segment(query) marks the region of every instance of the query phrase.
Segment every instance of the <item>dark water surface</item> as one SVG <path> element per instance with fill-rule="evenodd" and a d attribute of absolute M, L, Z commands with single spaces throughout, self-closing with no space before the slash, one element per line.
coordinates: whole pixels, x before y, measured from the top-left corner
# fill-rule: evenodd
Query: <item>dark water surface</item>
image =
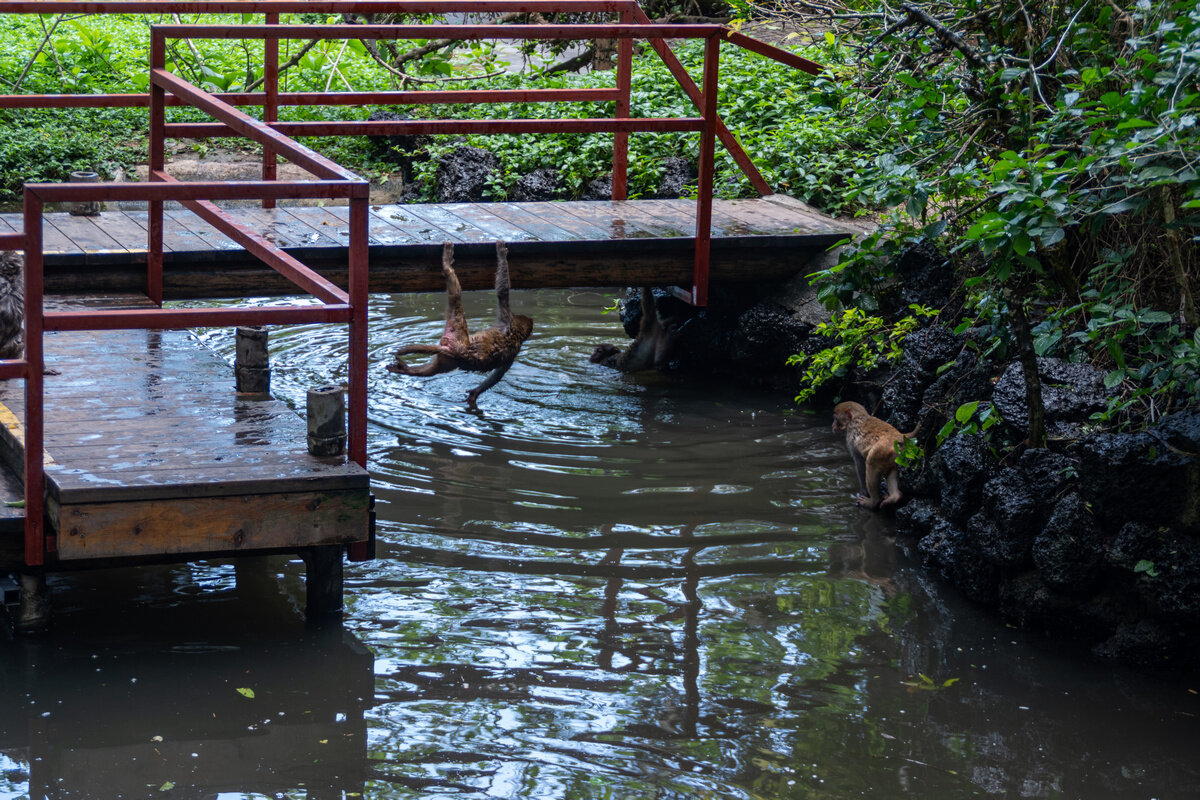
<path fill-rule="evenodd" d="M 516 293 L 516 310 L 536 319 L 535 336 L 508 377 L 470 413 L 461 398 L 480 376 L 456 374 L 426 380 L 388 375 L 382 366 L 401 343 L 437 341 L 442 297 L 376 298 L 373 310 L 370 457 L 379 510 L 379 559 L 347 568 L 344 624 L 310 629 L 304 624 L 302 567 L 282 559 L 78 574 L 54 580 L 55 629 L 44 639 L 0 643 L 0 797 L 95 798 L 892 798 L 1200 798 L 1200 677 L 1138 673 L 1099 666 L 1002 626 L 929 579 L 896 552 L 886 519 L 851 506 L 852 468 L 823 416 L 805 416 L 785 399 L 734 386 L 704 387 L 657 376 L 626 378 L 586 362 L 594 344 L 619 332 L 602 293 Z M 302 407 L 305 389 L 344 375 L 344 333 L 315 327 L 273 333 L 274 391 Z M 212 330 L 204 339 L 231 360 L 230 333 Z M 487 294 L 468 297 L 473 319 L 491 316 Z"/>

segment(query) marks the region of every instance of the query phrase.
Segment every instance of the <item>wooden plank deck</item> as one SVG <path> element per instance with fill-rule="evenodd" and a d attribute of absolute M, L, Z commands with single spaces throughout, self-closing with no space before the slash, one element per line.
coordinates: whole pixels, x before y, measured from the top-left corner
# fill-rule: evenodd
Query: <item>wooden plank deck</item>
<path fill-rule="evenodd" d="M 372 206 L 369 220 L 370 290 L 388 292 L 441 291 L 440 250 L 444 240 L 456 243 L 456 270 L 465 289 L 488 289 L 493 283 L 495 240 L 508 241 L 513 288 L 649 285 L 692 285 L 695 202 L 686 200 L 510 202 Z M 714 200 L 710 274 L 712 283 L 784 279 L 804 268 L 806 259 L 858 231 L 857 226 L 821 215 L 792 198 L 778 196 L 752 200 Z M 144 290 L 146 211 L 107 210 L 92 218 L 48 212 L 45 239 L 47 292 L 99 291 L 132 293 Z M 288 283 L 188 210 L 167 210 L 164 239 L 164 291 L 168 298 L 223 297 L 296 293 Z M 237 218 L 335 281 L 344 283 L 348 227 L 346 206 L 238 208 Z M 20 230 L 20 214 L 0 214 L 0 223 Z"/>
<path fill-rule="evenodd" d="M 367 471 L 344 458 L 318 459 L 307 454 L 305 421 L 279 401 L 241 398 L 234 391 L 233 369 L 185 331 L 54 332 L 46 335 L 45 438 L 48 525 L 57 536 L 57 560 L 200 554 L 223 554 L 295 549 L 365 540 L 369 532 L 369 485 Z M 18 475 L 22 471 L 23 443 L 20 428 L 9 423 L 0 430 L 0 456 Z M 0 383 L 0 402 L 16 420 L 23 419 L 23 390 L 20 381 Z M 129 307 L 137 303 L 122 299 L 107 307 Z"/>

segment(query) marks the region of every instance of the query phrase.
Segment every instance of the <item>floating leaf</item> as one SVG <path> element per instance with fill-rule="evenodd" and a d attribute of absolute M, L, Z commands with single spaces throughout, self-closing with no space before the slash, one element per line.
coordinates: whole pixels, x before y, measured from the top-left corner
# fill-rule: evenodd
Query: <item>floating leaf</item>
<path fill-rule="evenodd" d="M 237 688 L 236 691 L 240 694 L 250 699 L 255 699 L 255 693 L 253 689 L 249 688 Z"/>

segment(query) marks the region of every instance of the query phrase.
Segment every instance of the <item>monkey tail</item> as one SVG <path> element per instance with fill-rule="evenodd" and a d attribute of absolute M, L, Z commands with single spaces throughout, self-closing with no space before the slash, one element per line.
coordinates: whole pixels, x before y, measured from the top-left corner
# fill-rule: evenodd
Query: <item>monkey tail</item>
<path fill-rule="evenodd" d="M 915 438 L 918 434 L 920 430 L 921 426 L 919 421 L 917 425 L 911 432 L 900 434 L 906 439 Z"/>

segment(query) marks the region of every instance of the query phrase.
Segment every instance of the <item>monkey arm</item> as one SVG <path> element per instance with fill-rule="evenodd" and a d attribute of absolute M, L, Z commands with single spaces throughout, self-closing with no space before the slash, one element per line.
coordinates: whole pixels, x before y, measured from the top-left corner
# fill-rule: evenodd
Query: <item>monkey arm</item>
<path fill-rule="evenodd" d="M 468 404 L 471 408 L 475 408 L 478 396 L 498 383 L 510 368 L 515 360 L 516 352 L 511 359 L 497 367 L 477 386 L 467 392 L 467 398 Z"/>
<path fill-rule="evenodd" d="M 388 371 L 396 373 L 422 377 L 426 377 L 451 371 L 458 367 L 456 352 L 441 345 L 429 345 L 415 344 L 405 346 L 398 349 L 395 354 L 395 361 L 387 366 Z M 400 357 L 409 354 L 430 354 L 435 357 L 423 366 L 413 367 L 402 361 Z"/>

